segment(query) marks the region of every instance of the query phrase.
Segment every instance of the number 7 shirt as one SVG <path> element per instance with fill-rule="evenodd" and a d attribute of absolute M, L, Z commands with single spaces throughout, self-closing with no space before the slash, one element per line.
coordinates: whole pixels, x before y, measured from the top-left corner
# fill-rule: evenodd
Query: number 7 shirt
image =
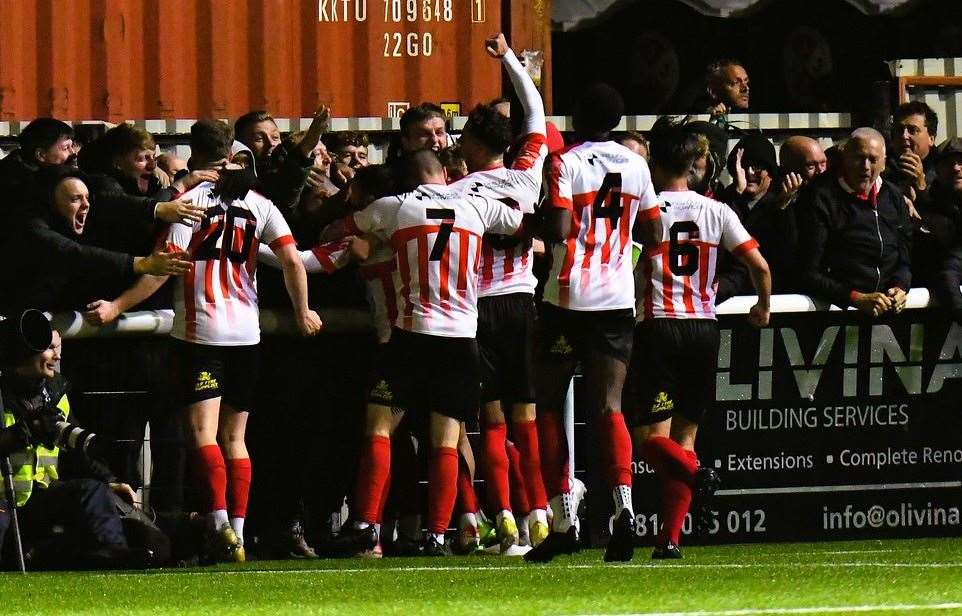
<path fill-rule="evenodd" d="M 166 237 L 167 242 L 187 251 L 195 265 L 191 271 L 175 280 L 175 313 L 171 335 L 175 338 L 193 343 L 221 346 L 242 346 L 258 344 L 260 337 L 258 302 L 255 277 L 259 244 L 266 243 L 274 250 L 295 242 L 288 225 L 281 213 L 270 200 L 252 191 L 242 200 L 235 200 L 227 206 L 211 193 L 215 184 L 204 182 L 183 195 L 206 210 L 202 220 L 190 226 L 179 224 L 171 225 Z"/>
<path fill-rule="evenodd" d="M 560 244 L 554 244 L 552 270 L 544 291 L 544 300 L 562 308 L 581 311 L 635 309 L 635 300 L 632 258 L 632 228 L 637 218 L 650 219 L 660 216 L 657 199 L 645 159 L 615 142 L 583 142 L 551 158 L 548 179 L 550 206 L 571 211 L 571 227 L 568 237 Z"/>
<path fill-rule="evenodd" d="M 446 186 L 427 184 L 407 194 L 379 199 L 347 220 L 352 233 L 369 233 L 390 243 L 394 249 L 400 283 L 397 293 L 397 315 L 393 326 L 414 332 L 445 337 L 474 338 L 477 330 L 477 297 L 483 233 L 514 235 L 520 231 L 523 214 L 487 197 L 464 193 Z"/>

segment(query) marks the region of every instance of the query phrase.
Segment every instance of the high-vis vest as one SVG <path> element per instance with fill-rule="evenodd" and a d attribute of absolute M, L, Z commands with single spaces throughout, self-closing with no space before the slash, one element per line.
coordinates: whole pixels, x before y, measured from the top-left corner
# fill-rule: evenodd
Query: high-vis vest
<path fill-rule="evenodd" d="M 59 452 L 59 448 L 49 449 L 43 446 L 34 447 L 30 446 L 10 455 L 11 467 L 14 473 L 13 478 L 17 507 L 23 507 L 30 497 L 35 482 L 45 487 L 49 486 L 50 482 L 59 479 L 57 467 Z M 69 414 L 70 410 L 69 402 L 66 395 L 62 395 L 57 406 L 65 420 Z M 16 423 L 16 416 L 4 408 L 3 413 L 3 427 L 8 428 Z M 9 501 L 5 486 L 0 483 L 0 497 L 5 501 Z"/>

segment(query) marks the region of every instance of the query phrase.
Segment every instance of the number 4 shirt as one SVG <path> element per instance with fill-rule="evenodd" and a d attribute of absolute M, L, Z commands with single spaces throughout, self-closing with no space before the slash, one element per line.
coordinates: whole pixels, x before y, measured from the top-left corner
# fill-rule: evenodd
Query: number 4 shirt
<path fill-rule="evenodd" d="M 728 206 L 691 191 L 664 191 L 658 195 L 662 205 L 662 241 L 653 248 L 645 247 L 637 268 L 639 320 L 658 318 L 685 319 L 715 319 L 716 266 L 719 246 L 737 256 L 758 247 L 758 244 L 744 228 L 734 211 Z"/>
<path fill-rule="evenodd" d="M 294 243 L 289 227 L 283 216 L 270 200 L 252 191 L 242 200 L 235 200 L 227 206 L 211 194 L 214 184 L 206 181 L 181 196 L 206 209 L 203 220 L 190 226 L 179 224 L 171 225 L 166 237 L 167 242 L 187 251 L 195 265 L 191 271 L 176 279 L 174 320 L 171 336 L 192 343 L 221 346 L 241 346 L 258 344 L 260 337 L 258 302 L 255 277 L 259 244 L 266 243 L 275 251 L 285 245 Z"/>
<path fill-rule="evenodd" d="M 475 338 L 477 326 L 477 297 L 482 235 L 487 232 L 513 236 L 521 226 L 523 214 L 491 199 L 479 195 L 465 194 L 443 185 L 422 185 L 412 192 L 398 196 L 379 199 L 347 220 L 352 233 L 369 233 L 390 243 L 394 249 L 400 283 L 397 293 L 397 314 L 394 326 L 414 332 L 438 336 Z"/>
<path fill-rule="evenodd" d="M 585 142 L 551 158 L 548 180 L 551 206 L 571 210 L 571 231 L 564 242 L 553 246 L 553 266 L 544 293 L 545 301 L 563 308 L 582 311 L 634 309 L 635 299 L 631 252 L 632 246 L 631 232 L 637 216 L 648 220 L 660 215 L 646 160 L 616 142 L 603 142 Z"/>

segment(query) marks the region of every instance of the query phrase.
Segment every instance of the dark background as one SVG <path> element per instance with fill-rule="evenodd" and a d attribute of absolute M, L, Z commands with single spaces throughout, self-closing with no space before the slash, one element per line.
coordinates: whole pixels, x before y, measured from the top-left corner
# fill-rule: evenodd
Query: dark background
<path fill-rule="evenodd" d="M 868 16 L 844 0 L 773 0 L 761 3 L 741 16 L 725 18 L 708 17 L 677 0 L 648 0 L 618 5 L 575 32 L 556 31 L 552 37 L 555 114 L 570 114 L 579 86 L 602 79 L 623 91 L 630 114 L 689 113 L 694 97 L 701 92 L 705 67 L 716 58 L 737 58 L 745 64 L 751 80 L 751 112 L 835 111 L 861 111 L 878 105 L 876 83 L 890 78 L 885 61 L 908 58 L 942 58 L 962 55 L 962 3 L 957 0 L 921 0 L 884 15 Z"/>

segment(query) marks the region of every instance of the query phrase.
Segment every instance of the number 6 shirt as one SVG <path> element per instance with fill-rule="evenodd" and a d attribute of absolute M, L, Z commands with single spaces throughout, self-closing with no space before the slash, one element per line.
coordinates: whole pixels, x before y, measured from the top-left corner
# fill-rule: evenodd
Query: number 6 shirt
<path fill-rule="evenodd" d="M 663 228 L 661 242 L 653 248 L 646 247 L 639 262 L 636 273 L 638 280 L 638 320 L 657 318 L 684 319 L 715 319 L 716 268 L 719 246 L 737 256 L 758 247 L 757 243 L 745 229 L 732 208 L 691 191 L 663 191 L 659 196 L 663 211 L 661 218 Z"/>
<path fill-rule="evenodd" d="M 289 227 L 283 216 L 270 200 L 252 191 L 242 200 L 235 200 L 227 206 L 210 193 L 215 185 L 206 181 L 181 196 L 206 209 L 203 220 L 190 226 L 179 224 L 171 225 L 166 237 L 167 242 L 187 251 L 195 265 L 191 271 L 175 280 L 175 313 L 171 335 L 175 338 L 193 343 L 221 346 L 241 346 L 258 344 L 260 337 L 258 302 L 255 277 L 259 244 L 266 243 L 275 251 L 285 245 L 294 243 Z"/>
<path fill-rule="evenodd" d="M 397 293 L 397 315 L 393 326 L 414 332 L 445 337 L 474 338 L 477 330 L 477 298 L 482 236 L 487 232 L 513 236 L 520 230 L 523 214 L 491 199 L 479 195 L 465 194 L 443 185 L 428 184 L 402 195 L 380 199 L 348 218 L 348 226 L 353 233 L 370 233 L 390 243 L 394 249 L 400 283 Z"/>
<path fill-rule="evenodd" d="M 561 308 L 582 311 L 634 309 L 635 299 L 632 260 L 632 228 L 637 217 L 648 219 L 659 216 L 658 202 L 651 181 L 647 163 L 643 158 L 618 143 L 609 142 L 585 142 L 551 158 L 548 178 L 550 206 L 571 210 L 571 230 L 564 243 L 554 245 L 552 270 L 544 292 L 544 300 Z"/>

